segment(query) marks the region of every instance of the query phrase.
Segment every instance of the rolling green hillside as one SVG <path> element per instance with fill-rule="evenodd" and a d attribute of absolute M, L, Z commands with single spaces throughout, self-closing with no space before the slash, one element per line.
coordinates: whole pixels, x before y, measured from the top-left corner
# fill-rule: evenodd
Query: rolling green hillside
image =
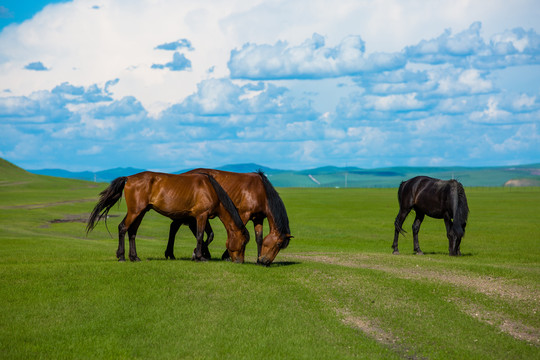
<path fill-rule="evenodd" d="M 36 178 L 37 176 L 20 168 L 6 160 L 0 158 L 0 185 L 16 181 L 23 181 L 21 180 Z"/>
<path fill-rule="evenodd" d="M 42 203 L 60 202 L 80 200 L 81 194 L 77 191 L 84 188 L 87 193 L 86 198 L 93 201 L 96 199 L 96 188 L 102 185 L 85 181 L 56 177 L 39 175 L 28 172 L 5 160 L 0 159 L 0 205 L 7 206 L 17 204 L 21 206 L 28 204 L 33 204 L 37 206 Z"/>

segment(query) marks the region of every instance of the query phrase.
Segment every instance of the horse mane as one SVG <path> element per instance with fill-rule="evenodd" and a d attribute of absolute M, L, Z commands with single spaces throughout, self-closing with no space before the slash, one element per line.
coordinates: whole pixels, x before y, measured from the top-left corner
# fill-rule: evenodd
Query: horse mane
<path fill-rule="evenodd" d="M 281 198 L 262 170 L 259 169 L 256 173 L 260 176 L 266 193 L 269 207 L 274 219 L 274 222 L 279 232 L 283 235 L 290 234 L 289 221 L 285 206 Z"/>
<path fill-rule="evenodd" d="M 235 224 L 238 228 L 242 230 L 242 231 L 249 242 L 249 233 L 245 225 L 242 221 L 237 209 L 233 202 L 227 193 L 215 179 L 214 177 L 209 174 L 203 173 L 199 173 L 207 176 L 215 191 L 220 201 L 226 210 L 231 216 Z"/>
<path fill-rule="evenodd" d="M 454 230 L 457 236 L 462 237 L 465 235 L 465 230 L 462 225 L 467 223 L 469 210 L 464 188 L 463 188 L 462 184 L 455 180 L 456 186 L 455 188 L 457 192 L 457 206 L 454 210 L 453 219 Z"/>

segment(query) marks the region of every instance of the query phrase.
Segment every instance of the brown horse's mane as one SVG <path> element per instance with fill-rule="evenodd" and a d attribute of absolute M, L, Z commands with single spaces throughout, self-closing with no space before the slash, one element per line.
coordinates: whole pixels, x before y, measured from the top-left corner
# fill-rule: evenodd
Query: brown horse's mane
<path fill-rule="evenodd" d="M 259 169 L 256 173 L 260 176 L 266 192 L 268 203 L 268 205 L 273 216 L 276 227 L 281 234 L 285 235 L 290 234 L 289 221 L 285 206 L 283 202 L 278 193 L 267 178 L 263 171 Z"/>
<path fill-rule="evenodd" d="M 242 229 L 243 233 L 249 240 L 249 233 L 241 219 L 237 209 L 233 202 L 227 193 L 215 179 L 214 177 L 209 174 L 203 173 L 199 173 L 207 176 L 215 190 L 218 197 L 220 201 L 226 210 L 231 216 L 234 222 L 238 228 Z"/>

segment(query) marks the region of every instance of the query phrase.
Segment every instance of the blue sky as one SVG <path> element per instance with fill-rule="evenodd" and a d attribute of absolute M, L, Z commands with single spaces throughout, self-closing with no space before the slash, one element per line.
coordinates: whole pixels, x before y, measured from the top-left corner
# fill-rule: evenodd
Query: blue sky
<path fill-rule="evenodd" d="M 0 1 L 0 156 L 26 169 L 59 168 L 76 171 L 128 166 L 163 171 L 251 162 L 279 169 L 303 169 L 328 165 L 370 168 L 394 166 L 490 166 L 540 163 L 540 6 L 537 1 L 394 0 L 332 1 L 320 0 L 272 1 L 250 0 L 229 1 L 101 0 L 77 0 L 73 1 Z"/>

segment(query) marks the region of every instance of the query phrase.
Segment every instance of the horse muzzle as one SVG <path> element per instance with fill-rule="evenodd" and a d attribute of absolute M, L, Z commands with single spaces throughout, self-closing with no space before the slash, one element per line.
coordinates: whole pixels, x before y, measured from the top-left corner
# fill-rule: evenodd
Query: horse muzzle
<path fill-rule="evenodd" d="M 257 264 L 260 265 L 262 265 L 268 267 L 272 263 L 272 259 L 270 259 L 267 257 L 260 256 L 257 260 Z"/>

